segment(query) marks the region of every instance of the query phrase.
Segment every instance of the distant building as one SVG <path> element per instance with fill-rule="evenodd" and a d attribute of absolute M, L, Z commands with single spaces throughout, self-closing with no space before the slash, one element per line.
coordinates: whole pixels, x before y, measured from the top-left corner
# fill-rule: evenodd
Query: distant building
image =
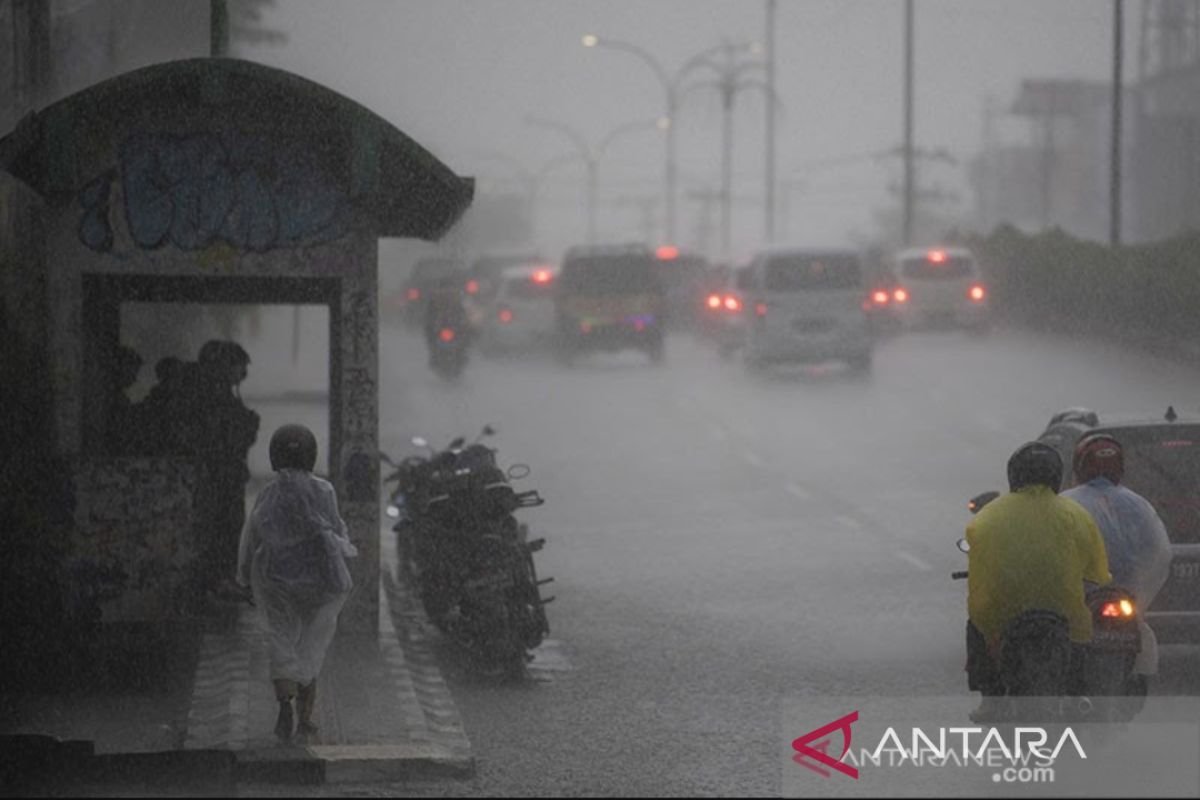
<path fill-rule="evenodd" d="M 1108 240 L 1112 97 L 1110 83 L 1060 80 L 1024 80 L 1008 113 L 1028 120 L 1030 135 L 1026 142 L 995 144 L 986 133 L 983 150 L 974 160 L 971 171 L 978 228 L 989 231 L 1004 222 L 1029 231 L 1056 226 L 1085 239 Z M 1158 240 L 1200 227 L 1200 3 L 1195 0 L 1147 0 L 1140 5 L 1140 36 L 1136 59 L 1136 79 L 1123 93 L 1122 168 L 1122 242 Z"/>

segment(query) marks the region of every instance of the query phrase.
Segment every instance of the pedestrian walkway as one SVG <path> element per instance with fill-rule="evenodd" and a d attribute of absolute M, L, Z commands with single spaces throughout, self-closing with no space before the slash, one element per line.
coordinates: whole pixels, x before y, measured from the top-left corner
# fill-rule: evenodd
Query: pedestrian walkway
<path fill-rule="evenodd" d="M 205 635 L 194 686 L 185 750 L 229 750 L 237 754 L 239 779 L 305 783 L 389 780 L 417 776 L 466 776 L 474 769 L 470 746 L 455 706 L 422 628 L 423 615 L 406 590 L 395 583 L 386 567 L 380 589 L 381 622 L 378 637 L 338 634 L 318 682 L 317 721 L 320 730 L 314 742 L 280 744 L 272 730 L 278 708 L 270 682 L 266 648 L 255 611 L 247 606 L 240 614 L 234 631 Z"/>

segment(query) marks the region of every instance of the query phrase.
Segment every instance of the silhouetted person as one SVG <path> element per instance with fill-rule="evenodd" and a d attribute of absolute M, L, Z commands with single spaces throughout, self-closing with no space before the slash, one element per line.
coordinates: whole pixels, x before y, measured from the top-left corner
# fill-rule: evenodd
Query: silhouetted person
<path fill-rule="evenodd" d="M 144 434 L 142 452 L 153 455 L 165 455 L 180 454 L 185 451 L 179 429 L 178 411 L 183 389 L 184 362 L 172 355 L 159 359 L 155 366 L 156 383 L 139 405 L 139 416 Z"/>
<path fill-rule="evenodd" d="M 138 449 L 140 429 L 137 409 L 126 393 L 136 382 L 143 363 L 141 356 L 130 347 L 119 345 L 113 354 L 108 417 L 105 428 L 106 450 L 109 455 L 133 455 Z"/>
<path fill-rule="evenodd" d="M 257 436 L 260 416 L 244 405 L 236 389 L 246 377 L 250 360 L 245 350 L 235 342 L 213 340 L 205 344 L 199 353 L 193 386 L 183 386 L 184 390 L 197 392 L 191 404 L 195 410 L 190 433 L 195 437 L 191 443 L 204 465 L 205 475 L 200 492 L 201 565 L 208 588 L 214 588 L 221 578 L 233 574 L 237 561 L 238 544 L 245 518 L 245 491 L 249 476 L 247 455 Z"/>

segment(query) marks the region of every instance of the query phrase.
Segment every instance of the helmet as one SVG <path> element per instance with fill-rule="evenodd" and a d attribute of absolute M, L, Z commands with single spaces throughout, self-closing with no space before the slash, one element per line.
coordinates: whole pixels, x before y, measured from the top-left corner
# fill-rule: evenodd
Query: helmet
<path fill-rule="evenodd" d="M 1041 442 L 1032 441 L 1024 444 L 1015 451 L 1008 461 L 1007 468 L 1010 491 L 1015 491 L 1033 485 L 1045 485 L 1057 493 L 1061 486 L 1063 466 L 1061 457 L 1054 448 Z"/>
<path fill-rule="evenodd" d="M 298 469 L 311 472 L 315 466 L 317 454 L 317 444 L 314 434 L 307 428 L 301 425 L 287 424 L 276 430 L 269 443 L 269 455 L 271 468 L 276 471 L 287 469 Z"/>
<path fill-rule="evenodd" d="M 1097 477 L 1104 477 L 1117 485 L 1123 477 L 1124 465 L 1123 448 L 1115 438 L 1108 434 L 1099 433 L 1085 436 L 1076 445 L 1073 457 L 1073 472 L 1078 483 L 1085 483 Z"/>

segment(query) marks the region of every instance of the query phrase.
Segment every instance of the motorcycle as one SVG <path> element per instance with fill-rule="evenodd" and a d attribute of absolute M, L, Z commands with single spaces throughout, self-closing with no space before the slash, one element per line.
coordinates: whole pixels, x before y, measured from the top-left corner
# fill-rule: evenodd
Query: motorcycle
<path fill-rule="evenodd" d="M 539 588 L 554 579 L 538 579 L 532 555 L 544 547 L 545 539 L 528 539 L 528 525 L 517 521 L 513 512 L 545 503 L 537 491 L 515 492 L 509 480 L 526 477 L 530 471 L 526 465 L 514 465 L 504 472 L 496 464 L 496 450 L 476 441 L 469 445 L 459 436 L 442 451 L 431 450 L 429 456 L 410 456 L 397 464 L 385 458 L 396 470 L 384 480 L 395 484 L 387 512 L 394 520 L 401 569 L 410 585 L 414 587 L 431 622 L 470 656 L 476 668 L 485 673 L 519 675 L 532 658 L 529 651 L 539 646 L 550 631 L 544 607 L 555 598 L 542 598 Z M 419 437 L 412 439 L 415 446 L 428 448 L 427 442 Z M 488 425 L 478 438 L 495 434 Z"/>
<path fill-rule="evenodd" d="M 1146 692 L 1144 677 L 1133 675 L 1134 664 L 1141 649 L 1141 633 L 1133 595 L 1124 588 L 1112 585 L 1097 587 L 1085 584 L 1085 602 L 1092 617 L 1093 637 L 1086 645 L 1071 644 L 1068 620 L 1059 613 L 1042 609 L 1028 610 L 1012 620 L 1001 634 L 997 665 L 1006 701 L 1001 716 L 1008 719 L 1024 719 L 1032 716 L 1073 721 L 1113 721 L 1131 718 L 1143 705 Z M 974 514 L 1000 494 L 993 491 L 972 498 L 967 506 Z M 968 571 L 952 571 L 951 578 L 957 580 L 968 578 Z M 958 548 L 966 554 L 970 548 L 965 539 L 958 539 Z"/>
<path fill-rule="evenodd" d="M 469 345 L 469 332 L 460 326 L 444 325 L 438 329 L 436 336 L 432 337 L 429 343 L 429 362 L 432 369 L 443 378 L 452 379 L 460 375 L 467 364 Z"/>

